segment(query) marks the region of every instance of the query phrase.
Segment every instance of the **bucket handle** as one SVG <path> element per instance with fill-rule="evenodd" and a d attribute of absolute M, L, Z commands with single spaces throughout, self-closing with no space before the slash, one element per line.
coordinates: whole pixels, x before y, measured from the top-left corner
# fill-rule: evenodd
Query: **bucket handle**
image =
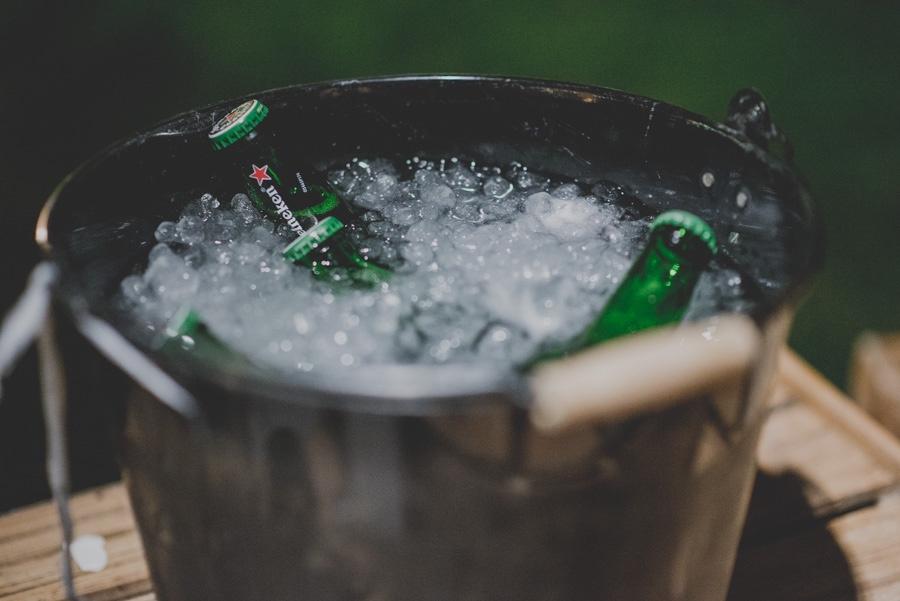
<path fill-rule="evenodd" d="M 792 143 L 782 130 L 773 121 L 768 103 L 762 94 L 754 88 L 744 88 L 735 93 L 729 102 L 727 109 L 726 124 L 739 132 L 757 147 L 770 154 L 778 157 L 790 165 L 793 161 L 794 149 Z"/>
<path fill-rule="evenodd" d="M 641 413 L 668 408 L 707 392 L 722 389 L 745 375 L 758 355 L 761 343 L 760 332 L 750 318 L 740 315 L 726 315 L 691 324 L 650 330 L 597 346 L 564 360 L 552 362 L 538 367 L 531 377 L 532 402 L 530 412 L 531 421 L 539 430 L 549 433 L 588 423 L 610 423 Z"/>
<path fill-rule="evenodd" d="M 190 421 L 198 421 L 201 416 L 200 404 L 191 393 L 137 349 L 109 324 L 87 312 L 79 312 L 74 315 L 74 323 L 79 332 L 94 344 L 98 350 L 142 387 L 183 418 Z"/>

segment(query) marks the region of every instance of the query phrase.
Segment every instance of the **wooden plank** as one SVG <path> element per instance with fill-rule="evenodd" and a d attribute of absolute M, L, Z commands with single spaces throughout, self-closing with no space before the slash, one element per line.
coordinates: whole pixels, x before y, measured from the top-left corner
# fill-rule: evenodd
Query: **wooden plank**
<path fill-rule="evenodd" d="M 99 534 L 105 538 L 109 564 L 102 572 L 85 574 L 75 567 L 76 585 L 80 594 L 92 601 L 118 601 L 151 594 L 145 601 L 153 599 L 143 552 L 124 485 L 114 484 L 74 496 L 71 504 L 76 534 Z M 4 601 L 64 601 L 65 597 L 59 578 L 59 553 L 60 537 L 55 509 L 51 503 L 42 503 L 0 517 L 0 598 Z"/>
<path fill-rule="evenodd" d="M 769 403 L 772 413 L 764 426 L 756 456 L 760 468 L 744 534 L 743 545 L 778 537 L 786 530 L 805 528 L 811 522 L 841 515 L 873 504 L 882 493 L 900 486 L 900 476 L 895 459 L 900 451 L 900 442 L 886 435 L 881 427 L 856 408 L 850 400 L 825 381 L 801 359 L 788 350 L 781 357 L 782 371 Z"/>
<path fill-rule="evenodd" d="M 39 558 L 59 551 L 59 534 L 58 527 L 55 523 L 51 526 L 43 527 L 0 541 L 0 568 L 34 558 Z M 75 518 L 75 535 L 84 534 L 97 534 L 107 538 L 134 529 L 134 524 L 130 507 L 127 503 L 120 503 L 116 506 L 100 508 L 94 513 L 83 513 Z M 49 517 L 56 521 L 56 513 L 50 510 Z"/>
<path fill-rule="evenodd" d="M 865 332 L 855 342 L 850 374 L 850 388 L 859 405 L 895 436 L 900 437 L 900 332 L 892 334 L 879 334 L 872 332 Z"/>
<path fill-rule="evenodd" d="M 791 391 L 794 397 L 799 399 L 831 422 L 831 426 L 854 440 L 884 467 L 891 469 L 896 476 L 900 477 L 900 445 L 897 438 L 877 423 L 822 375 L 790 349 L 785 348 L 779 355 L 778 377 Z"/>
<path fill-rule="evenodd" d="M 0 544 L 9 539 L 41 530 L 55 530 L 58 525 L 56 513 L 47 504 L 41 503 L 10 512 L 0 517 Z M 73 497 L 70 504 L 70 509 L 73 517 L 76 521 L 82 518 L 106 511 L 119 509 L 124 505 L 129 507 L 126 492 L 120 484 L 116 483 L 89 490 Z"/>
<path fill-rule="evenodd" d="M 793 474 L 803 481 L 809 504 L 814 510 L 838 503 L 842 500 L 867 494 L 874 495 L 897 484 L 898 480 L 896 473 L 858 445 L 851 436 L 832 427 L 829 420 L 802 403 L 792 402 L 779 407 L 765 424 L 757 454 L 760 470 L 771 476 Z"/>
<path fill-rule="evenodd" d="M 76 586 L 79 593 L 87 599 L 120 599 L 151 591 L 143 550 L 136 532 L 107 539 L 106 548 L 109 558 L 109 565 L 101 572 L 87 573 L 76 570 Z M 50 601 L 65 601 L 65 595 L 59 579 L 59 557 L 55 556 L 26 561 L 0 575 L 0 597 L 5 601 L 32 601 L 39 599 Z"/>
<path fill-rule="evenodd" d="M 864 598 L 874 601 L 894 601 L 900 598 L 900 496 L 892 496 L 888 499 L 882 499 L 880 508 L 851 514 L 837 521 L 831 528 L 842 545 L 850 561 L 858 588 L 866 593 Z"/>
<path fill-rule="evenodd" d="M 843 515 L 818 528 L 809 528 L 763 544 L 741 548 L 728 601 L 895 601 L 900 598 L 900 494 L 894 493 L 882 497 L 875 506 Z"/>

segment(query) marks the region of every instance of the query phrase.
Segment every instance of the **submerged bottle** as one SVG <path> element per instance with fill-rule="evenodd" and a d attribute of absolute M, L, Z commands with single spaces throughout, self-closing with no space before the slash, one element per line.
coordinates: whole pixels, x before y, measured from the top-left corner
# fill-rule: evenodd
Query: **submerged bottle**
<path fill-rule="evenodd" d="M 199 313 L 188 306 L 184 306 L 178 310 L 168 322 L 157 348 L 162 354 L 177 355 L 184 352 L 188 352 L 206 362 L 215 365 L 225 368 L 241 365 L 245 366 L 250 362 L 228 346 L 212 333 L 203 321 Z"/>
<path fill-rule="evenodd" d="M 239 176 L 242 185 L 258 210 L 277 225 L 283 224 L 298 237 L 281 252 L 286 260 L 309 267 L 316 277 L 337 282 L 349 280 L 353 283 L 365 286 L 387 281 L 391 272 L 371 262 L 349 237 L 347 229 L 355 220 L 351 207 L 341 200 L 322 175 L 307 166 L 284 163 L 275 152 L 277 132 L 266 119 L 270 109 L 254 98 L 234 108 L 213 126 L 208 136 L 214 148 L 227 164 L 226 169 Z"/>
<path fill-rule="evenodd" d="M 558 358 L 608 340 L 642 330 L 678 322 L 684 316 L 699 278 L 717 251 L 716 236 L 711 227 L 699 217 L 687 211 L 674 210 L 662 213 L 653 221 L 648 243 L 598 317 L 579 335 L 565 344 L 540 355 L 529 362 L 529 366 L 542 361 Z"/>

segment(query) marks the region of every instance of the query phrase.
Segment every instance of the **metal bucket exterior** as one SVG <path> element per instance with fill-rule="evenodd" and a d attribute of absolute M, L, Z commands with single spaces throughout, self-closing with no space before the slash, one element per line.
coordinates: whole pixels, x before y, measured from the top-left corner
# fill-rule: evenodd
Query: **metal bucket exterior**
<path fill-rule="evenodd" d="M 533 431 L 516 391 L 488 390 L 454 399 L 437 385 L 414 411 L 376 394 L 377 410 L 311 385 L 291 395 L 263 381 L 256 390 L 239 380 L 198 377 L 185 382 L 202 408 L 200 419 L 190 421 L 147 392 L 153 379 L 142 378 L 127 401 L 121 460 L 158 598 L 162 601 L 311 599 L 316 600 L 586 600 L 590 599 L 723 601 L 755 472 L 753 457 L 777 350 L 785 340 L 793 310 L 792 296 L 758 319 L 765 347 L 748 378 L 657 414 L 636 416 L 620 424 L 588 426 L 552 438 Z M 123 238 L 72 241 L 82 214 L 44 218 L 45 240 L 60 239 L 50 253 L 69 275 L 61 293 L 78 324 L 87 312 L 103 314 L 91 293 L 97 270 L 113 272 L 147 250 Z M 616 92 L 545 82 L 448 78 L 326 85 L 311 88 L 319 103 L 371 93 L 389 85 L 420 87 L 432 95 L 452 94 L 456 82 L 491 100 L 491 90 L 502 90 L 498 102 L 508 103 L 519 94 L 548 94 L 548 102 L 577 101 L 587 105 L 618 97 Z M 621 94 L 625 105 L 651 116 L 646 129 L 613 114 L 620 136 L 632 129 L 647 138 L 653 118 L 683 120 L 705 137 L 707 125 L 694 123 L 671 107 Z M 150 135 L 124 143 L 86 167 L 89 171 L 125 155 L 148 138 L 168 136 L 165 124 Z M 759 171 L 763 152 L 736 136 L 726 147 L 736 146 Z M 288 103 L 306 93 L 302 87 L 269 94 Z M 798 282 L 815 266 L 803 254 Z M 92 342 L 102 348 L 106 342 L 81 326 Z M 111 219 L 144 236 L 127 220 Z M 148 151 L 143 158 L 152 165 L 160 158 Z M 214 110 L 195 127 L 202 132 Z"/>
<path fill-rule="evenodd" d="M 621 425 L 587 427 L 552 438 L 536 433 L 520 410 L 501 405 L 434 417 L 376 415 L 298 407 L 219 396 L 204 400 L 215 407 L 208 428 L 194 426 L 139 389 L 129 401 L 122 462 L 158 597 L 163 601 L 331 599 L 546 601 L 573 601 L 598 599 L 722 601 L 725 597 L 755 469 L 754 453 L 763 416 L 762 399 L 771 370 L 761 364 L 747 386 L 720 390 L 660 414 L 640 417 Z M 770 353 L 784 340 L 785 318 L 765 332 Z"/>

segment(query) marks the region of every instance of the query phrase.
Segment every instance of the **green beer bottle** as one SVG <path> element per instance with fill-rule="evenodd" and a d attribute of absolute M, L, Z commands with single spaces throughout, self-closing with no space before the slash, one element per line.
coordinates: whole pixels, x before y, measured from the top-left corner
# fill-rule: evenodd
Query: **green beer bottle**
<path fill-rule="evenodd" d="M 210 331 L 198 313 L 186 305 L 179 309 L 169 321 L 158 345 L 158 350 L 165 354 L 177 355 L 184 352 L 188 352 L 199 357 L 203 360 L 221 366 L 232 366 L 238 363 L 246 364 L 247 360 L 238 354 L 219 339 Z"/>
<path fill-rule="evenodd" d="M 278 132 L 266 118 L 270 109 L 254 98 L 241 104 L 229 112 L 213 126 L 208 135 L 213 147 L 228 163 L 227 167 L 234 174 L 239 174 L 241 183 L 258 210 L 276 224 L 284 224 L 298 237 L 281 252 L 286 260 L 309 267 L 316 277 L 336 282 L 345 281 L 363 286 L 374 285 L 387 280 L 391 276 L 389 271 L 371 262 L 353 243 L 346 228 L 355 221 L 351 207 L 340 199 L 322 175 L 305 166 L 288 166 L 276 155 L 275 148 Z"/>
<path fill-rule="evenodd" d="M 679 322 L 684 315 L 700 276 L 717 251 L 716 237 L 711 227 L 699 217 L 686 211 L 674 210 L 662 213 L 653 221 L 648 243 L 598 317 L 578 336 L 560 347 L 538 355 L 528 365 L 564 356 L 602 342 L 642 330 Z"/>

